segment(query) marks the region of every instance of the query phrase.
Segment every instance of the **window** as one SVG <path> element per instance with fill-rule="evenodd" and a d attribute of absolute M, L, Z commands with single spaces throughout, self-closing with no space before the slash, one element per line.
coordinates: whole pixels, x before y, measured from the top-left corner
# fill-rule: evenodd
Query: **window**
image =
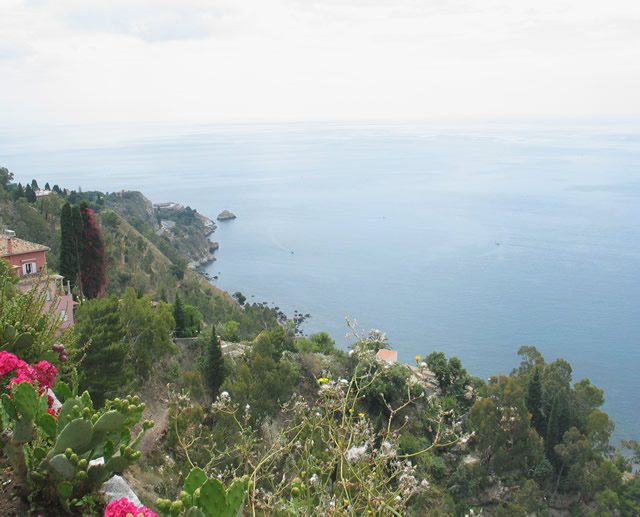
<path fill-rule="evenodd" d="M 60 314 L 62 317 L 62 321 L 68 321 L 68 316 L 67 311 L 66 309 L 62 309 L 60 312 Z"/>
<path fill-rule="evenodd" d="M 28 275 L 36 272 L 37 270 L 37 266 L 35 262 L 27 262 L 23 264 L 23 273 L 24 275 Z"/>

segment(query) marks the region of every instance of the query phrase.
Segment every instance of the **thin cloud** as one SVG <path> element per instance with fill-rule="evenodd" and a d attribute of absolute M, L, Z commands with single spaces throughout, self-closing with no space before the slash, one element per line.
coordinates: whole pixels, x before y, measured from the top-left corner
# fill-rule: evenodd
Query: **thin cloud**
<path fill-rule="evenodd" d="M 42 120 L 62 122 L 137 121 L 223 122 L 236 121 L 418 119 L 443 118 L 640 115 L 640 2 L 609 0 L 605 6 L 598 0 L 488 0 L 481 2 L 469 0 L 259 0 L 97 0 L 35 1 L 4 0 L 0 8 L 0 73 L 12 81 L 0 83 L 0 110 L 6 120 L 16 123 Z"/>

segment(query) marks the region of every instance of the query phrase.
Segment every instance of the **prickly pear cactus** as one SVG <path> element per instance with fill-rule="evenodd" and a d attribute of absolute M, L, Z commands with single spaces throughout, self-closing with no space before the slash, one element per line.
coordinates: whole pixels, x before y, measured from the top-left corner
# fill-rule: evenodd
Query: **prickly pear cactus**
<path fill-rule="evenodd" d="M 32 346 L 34 342 L 34 338 L 33 329 L 19 329 L 12 325 L 7 325 L 0 334 L 0 350 L 5 350 L 16 355 L 21 356 L 23 352 Z"/>
<path fill-rule="evenodd" d="M 179 500 L 173 502 L 166 499 L 157 499 L 156 504 L 162 515 L 192 517 L 237 517 L 242 515 L 248 482 L 246 478 L 235 480 L 227 490 L 217 478 L 208 478 L 203 469 L 193 468 L 185 480 L 184 489 L 180 494 Z"/>
<path fill-rule="evenodd" d="M 142 454 L 135 448 L 145 432 L 153 426 L 153 422 L 145 421 L 138 436 L 132 441 L 130 428 L 139 421 L 145 406 L 136 396 L 108 401 L 103 409 L 96 411 L 87 391 L 80 396 L 73 396 L 68 386 L 59 383 L 55 388 L 64 401 L 57 418 L 47 412 L 47 393 L 40 395 L 29 382 L 13 384 L 11 396 L 3 394 L 1 409 L 3 426 L 6 422 L 11 432 L 9 438 L 3 440 L 17 475 L 23 478 L 15 481 L 30 490 L 46 494 L 55 493 L 63 505 L 68 508 L 83 496 L 93 491 L 97 491 L 103 482 L 116 473 L 121 473 L 140 458 Z M 24 447 L 31 442 L 40 446 Z M 42 444 L 53 444 L 45 448 Z"/>

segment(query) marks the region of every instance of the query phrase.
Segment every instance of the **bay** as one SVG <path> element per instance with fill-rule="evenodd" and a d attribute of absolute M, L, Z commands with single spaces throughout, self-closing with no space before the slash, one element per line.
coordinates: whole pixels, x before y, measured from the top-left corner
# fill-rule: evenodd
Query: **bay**
<path fill-rule="evenodd" d="M 237 213 L 238 219 L 220 224 L 213 238 L 221 243 L 216 260 L 206 271 L 219 277 L 216 285 L 231 292 L 242 291 L 250 301 L 268 302 L 290 314 L 312 314 L 304 325 L 305 332 L 328 331 L 341 347 L 347 347 L 345 315 L 357 320 L 359 329 L 377 328 L 387 333 L 390 345 L 405 363 L 436 350 L 460 357 L 469 372 L 482 377 L 509 372 L 519 363 L 516 352 L 521 345 L 536 346 L 549 362 L 561 356 L 573 364 L 574 382 L 586 376 L 605 390 L 606 409 L 617 423 L 616 438 L 637 438 L 639 419 L 633 400 L 640 389 L 640 236 L 640 134 L 633 125 L 601 124 L 514 123 L 485 125 L 345 124 L 168 127 L 28 128 L 0 131 L 0 165 L 10 168 L 23 183 L 32 179 L 84 190 L 140 190 L 154 201 L 177 201 L 213 218 L 225 208 Z"/>

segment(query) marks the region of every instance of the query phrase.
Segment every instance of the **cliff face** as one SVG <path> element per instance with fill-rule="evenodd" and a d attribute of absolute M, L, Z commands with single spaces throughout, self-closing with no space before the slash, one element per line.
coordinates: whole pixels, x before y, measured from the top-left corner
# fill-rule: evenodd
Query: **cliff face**
<path fill-rule="evenodd" d="M 154 208 L 152 202 L 141 193 L 133 191 L 116 194 L 111 194 L 105 197 L 105 207 L 114 211 L 130 223 L 142 234 L 149 239 L 155 240 L 159 238 L 165 241 L 182 256 L 186 258 L 191 268 L 195 268 L 204 263 L 215 260 L 212 252 L 217 248 L 217 244 L 210 241 L 207 236 L 215 231 L 216 226 L 213 221 L 188 207 L 175 203 L 161 203 Z"/>
<path fill-rule="evenodd" d="M 126 191 L 121 193 L 105 196 L 104 201 L 105 208 L 111 209 L 128 221 L 132 221 L 139 220 L 145 223 L 154 232 L 158 230 L 160 226 L 151 201 L 140 192 L 136 191 Z"/>

